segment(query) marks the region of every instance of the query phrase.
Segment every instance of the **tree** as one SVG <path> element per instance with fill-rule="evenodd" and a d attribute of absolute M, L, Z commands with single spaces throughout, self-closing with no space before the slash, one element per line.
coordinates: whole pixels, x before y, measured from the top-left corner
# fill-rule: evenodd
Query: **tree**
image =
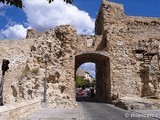
<path fill-rule="evenodd" d="M 23 2 L 22 4 L 22 0 L 0 0 L 0 2 L 4 3 L 2 4 L 13 5 L 17 7 L 20 8 L 24 7 Z M 64 2 L 71 4 L 73 3 L 73 0 L 64 0 Z M 49 3 L 53 2 L 55 0 L 48 0 Z"/>
<path fill-rule="evenodd" d="M 76 86 L 78 87 L 80 87 L 78 86 L 83 87 L 85 83 L 83 77 L 77 76 L 76 77 Z"/>

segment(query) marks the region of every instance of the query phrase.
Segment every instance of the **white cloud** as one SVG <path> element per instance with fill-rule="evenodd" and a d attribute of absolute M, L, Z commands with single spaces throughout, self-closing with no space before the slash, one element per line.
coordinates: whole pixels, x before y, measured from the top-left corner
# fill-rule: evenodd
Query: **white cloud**
<path fill-rule="evenodd" d="M 15 24 L 17 25 L 7 27 L 5 30 L 1 30 L 0 33 L 0 39 L 21 39 L 26 37 L 26 33 L 27 29 L 22 26 L 24 25 Z"/>
<path fill-rule="evenodd" d="M 5 5 L 2 3 L 0 3 L 0 8 L 4 7 Z"/>
<path fill-rule="evenodd" d="M 28 23 L 26 24 L 30 27 L 35 29 L 39 31 L 45 31 L 51 28 L 53 28 L 59 25 L 62 25 L 69 24 L 73 26 L 77 29 L 78 33 L 87 34 L 94 34 L 94 21 L 89 15 L 87 12 L 79 10 L 78 8 L 72 5 L 68 4 L 67 4 L 61 0 L 56 0 L 50 4 L 49 4 L 47 0 L 23 0 L 23 4 L 26 6 L 23 9 L 26 14 Z M 10 21 L 6 26 L 8 28 L 1 30 L 0 31 L 0 39 L 21 39 L 26 37 L 26 28 L 22 27 L 24 26 L 19 24 L 14 23 L 14 21 Z M 5 14 L 5 12 L 4 11 L 0 11 L 0 16 L 4 16 Z M 5 6 L 4 4 L 0 4 L 0 8 L 4 7 Z"/>
<path fill-rule="evenodd" d="M 53 28 L 56 26 L 60 25 L 69 24 L 73 25 L 78 31 L 78 33 L 87 34 L 93 34 L 94 32 L 94 20 L 90 18 L 89 14 L 87 12 L 79 10 L 78 8 L 72 5 L 68 4 L 67 4 L 61 0 L 56 0 L 50 4 L 49 4 L 47 0 L 24 0 L 24 4 L 25 6 L 24 11 L 26 14 L 28 18 L 29 25 L 33 28 L 34 28 L 40 31 L 44 31 L 48 29 Z"/>
<path fill-rule="evenodd" d="M 95 74 L 96 68 L 95 67 L 95 63 L 91 63 L 90 62 L 82 64 L 79 68 L 81 68 L 87 70 L 90 74 L 91 75 L 95 78 L 96 72 Z"/>

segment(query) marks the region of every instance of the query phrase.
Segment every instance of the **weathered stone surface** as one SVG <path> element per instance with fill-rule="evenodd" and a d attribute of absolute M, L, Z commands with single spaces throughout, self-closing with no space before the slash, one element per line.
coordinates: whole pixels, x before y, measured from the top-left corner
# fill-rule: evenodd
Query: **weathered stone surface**
<path fill-rule="evenodd" d="M 151 66 L 155 66 L 149 70 L 149 74 L 148 75 L 143 73 L 141 74 L 142 70 L 140 69 L 141 65 L 141 61 L 137 61 L 137 60 L 133 51 L 134 49 L 134 45 L 139 41 L 153 39 L 160 47 L 160 35 L 159 37 L 160 29 L 160 19 L 156 18 L 136 17 L 126 16 L 123 11 L 123 6 L 118 4 L 116 4 L 109 2 L 105 2 L 105 4 L 101 5 L 96 21 L 96 34 L 103 34 L 103 38 L 102 41 L 104 40 L 103 44 L 107 44 L 102 48 L 107 51 L 111 60 L 111 73 L 112 75 L 111 86 L 112 93 L 116 95 L 118 94 L 119 97 L 132 96 L 139 96 L 139 97 L 143 96 L 159 94 L 159 87 L 158 78 L 154 76 L 156 75 L 150 75 L 152 69 L 156 70 L 160 69 L 155 65 L 158 65 L 157 60 L 157 58 L 151 62 Z M 149 80 L 148 87 L 145 82 L 145 81 Z"/>
<path fill-rule="evenodd" d="M 118 101 L 114 102 L 114 105 L 121 108 L 128 110 L 159 110 L 160 106 L 160 100 L 155 99 L 139 98 L 124 98 L 120 99 Z"/>
<path fill-rule="evenodd" d="M 153 39 L 160 47 L 160 20 L 156 18 L 129 17 L 124 14 L 124 10 L 122 5 L 117 4 L 110 2 L 106 2 L 101 5 L 96 21 L 96 35 L 78 35 L 73 27 L 69 25 L 65 25 L 59 26 L 54 29 L 51 29 L 43 33 L 38 33 L 33 30 L 28 30 L 27 39 L 15 41 L 5 40 L 0 41 L 1 46 L 0 51 L 0 61 L 7 58 L 10 62 L 9 67 L 11 68 L 6 73 L 4 87 L 4 103 L 18 103 L 34 99 L 42 100 L 43 96 L 43 84 L 45 77 L 45 69 L 44 56 L 47 52 L 50 58 L 47 64 L 47 99 L 49 107 L 76 107 L 75 94 L 75 70 L 77 70 L 80 65 L 86 62 L 94 62 L 96 65 L 96 77 L 97 97 L 102 101 L 108 102 L 125 97 L 135 97 L 160 98 L 160 80 L 157 76 L 159 72 L 153 72 L 159 69 L 157 56 L 151 62 L 151 67 L 146 69 L 145 65 L 135 57 L 134 46 L 139 41 Z"/>
<path fill-rule="evenodd" d="M 21 120 L 29 115 L 33 112 L 35 112 L 39 110 L 40 108 L 40 102 L 41 101 L 37 100 L 33 99 L 35 100 L 27 101 L 23 102 L 10 105 L 2 106 L 0 108 L 0 120 Z"/>

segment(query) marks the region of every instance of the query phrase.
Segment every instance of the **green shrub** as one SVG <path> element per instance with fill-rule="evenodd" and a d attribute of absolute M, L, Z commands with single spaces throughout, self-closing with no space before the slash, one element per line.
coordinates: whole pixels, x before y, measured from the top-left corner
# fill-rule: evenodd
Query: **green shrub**
<path fill-rule="evenodd" d="M 31 73 L 35 74 L 36 76 L 39 72 L 39 68 L 33 68 L 31 71 Z"/>
<path fill-rule="evenodd" d="M 30 69 L 28 65 L 27 64 L 23 70 L 22 69 L 22 73 L 21 77 L 27 76 L 28 72 L 29 74 Z"/>

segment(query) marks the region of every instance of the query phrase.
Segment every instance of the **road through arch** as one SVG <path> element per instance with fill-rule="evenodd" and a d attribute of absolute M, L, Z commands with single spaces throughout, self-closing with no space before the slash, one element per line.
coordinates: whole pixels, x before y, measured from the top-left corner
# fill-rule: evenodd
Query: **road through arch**
<path fill-rule="evenodd" d="M 96 99 L 100 102 L 110 102 L 111 98 L 111 88 L 110 71 L 110 60 L 108 56 L 102 52 L 87 52 L 85 53 L 81 53 L 75 56 L 75 73 L 76 75 L 76 70 L 78 69 L 81 64 L 89 62 L 95 63 L 96 67 Z"/>

